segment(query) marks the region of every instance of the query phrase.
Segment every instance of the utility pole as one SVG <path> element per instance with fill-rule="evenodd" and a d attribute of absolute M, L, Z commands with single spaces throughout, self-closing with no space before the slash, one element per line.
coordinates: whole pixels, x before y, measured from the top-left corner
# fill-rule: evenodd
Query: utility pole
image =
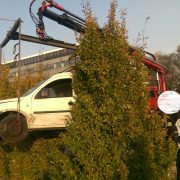
<path fill-rule="evenodd" d="M 15 43 L 14 49 L 14 53 L 17 53 L 15 52 L 16 50 L 16 46 L 18 46 L 18 53 L 15 55 L 14 60 L 16 61 L 17 69 L 18 69 L 17 73 L 18 71 L 17 75 L 18 73 L 17 79 L 18 83 L 17 81 L 17 95 L 18 99 L 17 108 L 19 113 L 20 111 L 20 104 L 21 88 L 21 26 L 22 22 L 20 18 L 15 22 L 15 24 L 18 23 L 19 31 L 19 37 L 18 41 L 19 41 L 16 45 Z M 18 117 L 19 119 L 19 116 Z"/>

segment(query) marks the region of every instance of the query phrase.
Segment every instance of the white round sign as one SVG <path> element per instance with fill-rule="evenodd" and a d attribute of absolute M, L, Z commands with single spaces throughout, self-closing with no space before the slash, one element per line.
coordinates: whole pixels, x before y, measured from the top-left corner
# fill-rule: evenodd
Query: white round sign
<path fill-rule="evenodd" d="M 158 98 L 158 106 L 160 110 L 167 114 L 172 114 L 177 113 L 180 109 L 180 96 L 177 92 L 173 91 L 166 91 L 161 94 L 160 95 Z"/>

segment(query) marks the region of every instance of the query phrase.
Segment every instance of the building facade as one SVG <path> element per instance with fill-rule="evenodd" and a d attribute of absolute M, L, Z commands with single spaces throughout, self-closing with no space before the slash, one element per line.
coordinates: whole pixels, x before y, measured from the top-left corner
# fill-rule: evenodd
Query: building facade
<path fill-rule="evenodd" d="M 52 76 L 52 75 L 63 71 L 69 67 L 70 66 L 70 62 L 69 59 L 71 55 L 74 51 L 73 50 L 65 49 L 57 49 L 53 50 L 45 52 L 39 54 L 26 57 L 21 59 L 21 65 L 20 69 L 21 75 L 22 76 L 28 73 L 29 73 L 33 75 L 35 73 L 39 70 L 39 66 L 42 66 L 46 76 L 48 77 Z M 12 62 L 5 63 L 9 68 L 10 80 L 18 75 L 18 66 L 16 61 L 10 61 Z"/>

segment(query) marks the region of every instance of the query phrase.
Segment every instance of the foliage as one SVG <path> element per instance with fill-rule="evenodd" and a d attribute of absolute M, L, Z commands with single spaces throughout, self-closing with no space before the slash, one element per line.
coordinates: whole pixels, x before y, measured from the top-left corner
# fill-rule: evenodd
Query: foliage
<path fill-rule="evenodd" d="M 30 71 L 26 72 L 26 74 L 20 77 L 20 81 L 18 83 L 18 77 L 16 76 L 10 80 L 9 75 L 9 70 L 7 66 L 1 65 L 0 70 L 0 99 L 14 98 L 17 97 L 18 93 L 18 84 L 20 84 L 20 94 L 24 93 L 25 92 L 29 89 L 34 86 L 39 82 L 45 78 L 44 72 L 43 65 L 39 65 L 38 69 L 37 67 L 37 72 L 35 72 L 32 76 L 32 73 Z"/>
<path fill-rule="evenodd" d="M 148 106 L 147 90 L 143 82 L 148 78 L 141 60 L 142 57 L 141 52 L 131 55 L 128 52 L 128 46 L 124 15 L 119 23 L 115 18 L 116 2 L 113 1 L 109 15 L 109 19 L 108 24 L 104 27 L 102 31 L 99 31 L 96 20 L 92 17 L 91 12 L 87 7 L 86 14 L 88 20 L 84 35 L 81 39 L 79 48 L 74 57 L 76 60 L 76 65 L 74 77 L 74 88 L 76 96 L 76 102 L 72 109 L 72 118 L 69 119 L 69 126 L 67 132 L 63 138 L 64 146 L 73 153 L 73 157 L 69 158 L 69 164 L 72 163 L 71 170 L 77 179 L 165 179 L 167 174 L 167 170 L 173 159 L 174 155 L 170 150 L 173 146 L 170 141 L 166 141 L 166 132 L 164 128 L 165 119 L 159 116 L 157 112 L 150 112 Z M 66 165 L 63 170 L 68 173 L 69 169 Z"/>
<path fill-rule="evenodd" d="M 21 74 L 20 79 L 20 81 L 18 81 L 18 77 L 16 77 L 12 80 L 12 84 L 14 91 L 15 96 L 13 97 L 17 97 L 18 93 L 17 94 L 18 88 L 18 83 L 20 83 L 20 94 L 22 94 L 42 80 L 45 79 L 44 67 L 41 63 L 39 66 L 38 64 L 37 70 L 36 72 L 26 71 L 26 73 L 23 77 Z"/>
<path fill-rule="evenodd" d="M 54 132 L 44 132 L 42 133 L 35 133 L 30 136 L 25 142 L 20 144 L 16 146 L 8 145 L 3 142 L 0 143 L 0 177 L 3 179 L 58 179 L 63 179 L 63 176 L 61 177 L 60 165 L 62 153 L 59 150 L 59 143 L 60 139 L 57 135 L 60 134 L 56 132 L 55 136 L 53 136 Z"/>
<path fill-rule="evenodd" d="M 160 63 L 162 63 L 165 67 L 165 72 L 167 84 L 167 89 L 170 90 L 174 90 L 180 93 L 180 46 L 178 46 L 177 49 L 177 51 L 169 54 L 157 53 L 157 55 L 159 59 Z"/>
<path fill-rule="evenodd" d="M 10 81 L 9 80 L 9 71 L 8 67 L 1 65 L 0 66 L 0 99 L 6 99 L 14 96 L 14 90 Z"/>

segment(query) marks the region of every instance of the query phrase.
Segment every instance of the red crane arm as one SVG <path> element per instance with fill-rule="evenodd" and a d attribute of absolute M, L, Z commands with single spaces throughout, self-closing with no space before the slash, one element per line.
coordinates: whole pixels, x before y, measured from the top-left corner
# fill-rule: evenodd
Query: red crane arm
<path fill-rule="evenodd" d="M 83 32 L 85 24 L 85 20 L 78 16 L 67 10 L 57 3 L 52 0 L 45 0 L 42 4 L 38 11 L 38 19 L 36 18 L 37 23 L 36 24 L 37 27 L 36 32 L 39 37 L 39 38 L 43 39 L 47 38 L 47 36 L 45 32 L 45 27 L 43 22 L 43 18 L 44 16 L 68 28 L 76 31 L 80 33 Z M 60 15 L 49 10 L 48 11 L 48 7 L 55 8 L 63 12 L 64 13 Z"/>
<path fill-rule="evenodd" d="M 49 7 L 53 7 L 61 11 L 64 11 L 64 8 L 60 5 L 52 0 L 47 0 L 43 2 L 41 8 L 40 6 L 41 12 L 43 12 Z"/>

